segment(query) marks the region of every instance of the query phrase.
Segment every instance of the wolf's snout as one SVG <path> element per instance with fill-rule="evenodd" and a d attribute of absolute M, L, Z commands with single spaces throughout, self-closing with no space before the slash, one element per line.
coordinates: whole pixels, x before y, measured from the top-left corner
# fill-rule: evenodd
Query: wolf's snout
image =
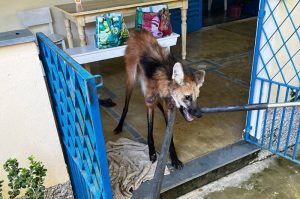
<path fill-rule="evenodd" d="M 202 113 L 200 109 L 201 108 L 197 108 L 193 109 L 189 109 L 189 113 L 193 116 L 194 116 L 198 118 L 202 117 Z"/>

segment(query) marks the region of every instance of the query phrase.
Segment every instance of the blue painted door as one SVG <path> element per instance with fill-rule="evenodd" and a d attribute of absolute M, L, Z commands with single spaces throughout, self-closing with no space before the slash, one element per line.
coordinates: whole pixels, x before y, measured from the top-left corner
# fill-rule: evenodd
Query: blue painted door
<path fill-rule="evenodd" d="M 187 33 L 192 32 L 200 30 L 202 27 L 202 0 L 188 0 L 187 20 Z M 171 16 L 171 21 L 173 32 L 180 34 L 181 34 L 181 10 L 179 9 L 172 9 L 170 10 Z"/>

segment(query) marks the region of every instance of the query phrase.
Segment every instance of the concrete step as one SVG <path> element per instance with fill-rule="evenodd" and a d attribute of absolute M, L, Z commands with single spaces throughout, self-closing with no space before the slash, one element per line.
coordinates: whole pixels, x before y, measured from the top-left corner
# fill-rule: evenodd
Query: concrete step
<path fill-rule="evenodd" d="M 233 144 L 217 150 L 210 153 L 201 157 L 194 159 L 184 164 L 184 168 L 181 170 L 172 170 L 170 175 L 165 176 L 162 185 L 161 194 L 160 198 L 172 199 L 176 198 L 201 187 L 204 185 L 216 180 L 242 168 L 247 165 L 255 158 L 256 158 L 259 150 L 259 148 L 255 146 L 244 141 L 239 141 Z M 138 199 L 147 198 L 147 193 L 151 192 L 151 185 L 152 181 L 147 181 L 140 186 L 139 189 L 133 192 L 133 199 Z"/>

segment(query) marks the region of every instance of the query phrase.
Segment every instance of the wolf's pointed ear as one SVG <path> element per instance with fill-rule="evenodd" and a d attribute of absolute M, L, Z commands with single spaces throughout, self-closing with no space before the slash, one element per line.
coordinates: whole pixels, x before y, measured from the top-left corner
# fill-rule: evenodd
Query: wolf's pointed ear
<path fill-rule="evenodd" d="M 197 82 L 197 84 L 201 87 L 203 85 L 205 76 L 205 71 L 203 70 L 200 70 L 196 71 L 195 75 Z"/>
<path fill-rule="evenodd" d="M 172 78 L 177 84 L 182 85 L 184 84 L 184 75 L 183 68 L 181 64 L 182 63 L 177 62 L 173 67 L 173 71 Z"/>

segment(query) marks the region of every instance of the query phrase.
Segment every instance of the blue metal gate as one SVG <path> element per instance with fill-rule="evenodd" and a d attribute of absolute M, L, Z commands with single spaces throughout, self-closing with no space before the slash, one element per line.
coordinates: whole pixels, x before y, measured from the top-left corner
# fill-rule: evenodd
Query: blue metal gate
<path fill-rule="evenodd" d="M 37 36 L 40 52 L 40 57 L 42 61 L 47 79 L 47 83 L 50 91 L 52 105 L 55 111 L 56 120 L 65 154 L 65 157 L 70 175 L 75 197 L 81 199 L 89 199 L 112 198 L 112 194 L 109 175 L 107 160 L 100 116 L 97 93 L 96 77 L 91 75 L 76 62 L 54 44 L 42 33 L 38 33 Z"/>
<path fill-rule="evenodd" d="M 300 90 L 300 34 L 299 30 L 300 24 L 300 0 L 261 0 L 257 26 L 256 41 L 254 53 L 249 102 L 249 104 L 256 103 L 267 103 L 294 102 L 299 100 Z M 300 129 L 300 106 L 294 106 L 289 108 L 278 108 L 266 110 L 248 112 L 246 126 L 246 132 L 245 139 L 250 142 L 259 146 L 265 148 L 278 155 L 282 156 L 295 162 L 300 163 L 299 143 Z"/>

